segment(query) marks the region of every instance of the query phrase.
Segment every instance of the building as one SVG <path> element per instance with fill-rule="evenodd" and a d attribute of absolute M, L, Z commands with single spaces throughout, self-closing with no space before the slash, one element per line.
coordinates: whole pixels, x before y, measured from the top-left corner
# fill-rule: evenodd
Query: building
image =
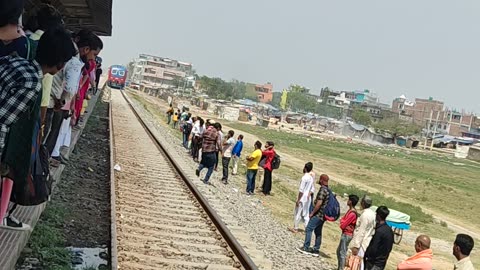
<path fill-rule="evenodd" d="M 254 95 L 256 96 L 258 101 L 262 103 L 268 103 L 272 101 L 273 97 L 273 85 L 269 82 L 263 85 L 259 84 L 255 84 L 249 83 L 246 86 L 247 90 L 246 88 L 247 95 Z"/>
<path fill-rule="evenodd" d="M 389 105 L 381 103 L 377 95 L 367 89 L 363 90 L 347 91 L 334 91 L 327 88 L 322 88 L 320 95 L 321 102 L 327 105 L 343 109 L 346 114 L 346 116 L 351 117 L 354 109 L 359 109 L 367 111 L 370 115 L 374 123 L 383 119 L 385 114 L 384 112 L 390 109 Z"/>
<path fill-rule="evenodd" d="M 134 66 L 131 78 L 132 82 L 147 86 L 147 87 L 160 88 L 167 88 L 180 87 L 184 86 L 193 76 L 193 68 L 192 64 L 171 59 L 170 58 L 160 57 L 144 54 L 140 54 L 138 58 L 134 60 Z"/>
<path fill-rule="evenodd" d="M 415 124 L 426 129 L 429 135 L 439 134 L 448 134 L 452 136 L 462 136 L 463 133 L 470 132 L 477 127 L 480 122 L 474 114 L 462 112 L 450 109 L 444 107 L 444 102 L 432 99 L 434 98 L 424 99 L 416 98 L 415 101 L 410 101 L 403 95 L 398 98 L 394 99 L 392 103 L 392 111 L 397 114 L 398 114 L 401 119 L 410 121 Z"/>

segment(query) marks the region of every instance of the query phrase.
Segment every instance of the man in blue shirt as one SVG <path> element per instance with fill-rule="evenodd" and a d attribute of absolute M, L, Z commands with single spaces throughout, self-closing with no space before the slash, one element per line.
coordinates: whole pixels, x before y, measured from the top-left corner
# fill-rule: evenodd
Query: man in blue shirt
<path fill-rule="evenodd" d="M 238 162 L 240 159 L 241 152 L 243 148 L 243 144 L 242 139 L 243 141 L 243 135 L 239 135 L 237 139 L 237 141 L 232 151 L 233 165 L 232 175 L 236 175 L 237 173 L 238 166 Z"/>

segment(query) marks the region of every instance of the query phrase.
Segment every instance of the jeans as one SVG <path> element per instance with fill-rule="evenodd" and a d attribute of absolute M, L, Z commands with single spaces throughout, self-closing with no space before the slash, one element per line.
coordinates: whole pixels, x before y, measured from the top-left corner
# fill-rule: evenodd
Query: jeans
<path fill-rule="evenodd" d="M 306 231 L 304 246 L 304 250 L 307 250 L 310 246 L 312 236 L 312 232 L 315 232 L 315 244 L 313 248 L 314 252 L 318 252 L 320 248 L 322 237 L 322 231 L 324 223 L 324 220 L 321 219 L 317 216 L 313 216 L 310 220 L 307 226 Z"/>
<path fill-rule="evenodd" d="M 365 266 L 365 270 L 384 270 L 384 267 L 377 266 L 371 263 L 372 262 L 366 262 L 365 260 L 364 264 Z"/>
<path fill-rule="evenodd" d="M 247 179 L 247 185 L 246 192 L 249 193 L 249 192 L 253 193 L 255 188 L 255 181 L 256 175 L 258 170 L 256 169 L 247 169 L 246 177 Z"/>
<path fill-rule="evenodd" d="M 207 173 L 204 179 L 204 182 L 208 183 L 209 180 L 213 172 L 214 166 L 213 166 L 216 156 L 215 157 L 215 152 L 212 152 L 208 153 L 203 153 L 202 156 L 202 161 L 197 169 L 201 172 L 204 168 L 208 168 Z M 208 167 L 204 165 L 204 162 L 208 164 Z"/>
<path fill-rule="evenodd" d="M 351 240 L 352 240 L 352 236 L 349 236 L 345 234 L 342 234 L 341 237 L 340 242 L 337 249 L 338 269 L 339 270 L 343 270 L 345 265 L 346 255 L 347 257 L 348 246 Z"/>
<path fill-rule="evenodd" d="M 173 128 L 176 129 L 177 127 L 178 121 L 173 121 Z"/>
<path fill-rule="evenodd" d="M 223 175 L 222 180 L 227 181 L 228 179 L 228 175 L 229 165 L 231 157 L 222 157 L 222 167 Z"/>
<path fill-rule="evenodd" d="M 188 148 L 188 134 L 184 133 L 182 133 L 183 135 L 183 146 L 186 148 Z"/>

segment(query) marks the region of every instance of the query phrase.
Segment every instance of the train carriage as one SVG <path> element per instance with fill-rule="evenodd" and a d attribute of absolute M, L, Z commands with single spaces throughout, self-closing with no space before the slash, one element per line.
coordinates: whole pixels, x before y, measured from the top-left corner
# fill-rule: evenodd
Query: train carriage
<path fill-rule="evenodd" d="M 117 65 L 112 65 L 109 69 L 108 73 L 108 77 L 107 84 L 110 87 L 120 89 L 124 89 L 124 88 L 126 84 L 127 73 L 127 69 L 125 66 Z"/>

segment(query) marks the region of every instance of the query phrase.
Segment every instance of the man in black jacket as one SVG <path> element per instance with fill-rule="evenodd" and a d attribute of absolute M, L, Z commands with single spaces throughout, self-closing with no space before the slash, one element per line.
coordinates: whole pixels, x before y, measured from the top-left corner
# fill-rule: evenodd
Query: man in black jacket
<path fill-rule="evenodd" d="M 388 258 L 393 246 L 394 240 L 394 235 L 390 227 L 386 223 L 386 219 L 389 214 L 389 209 L 385 206 L 379 206 L 376 211 L 376 223 L 375 233 L 365 253 L 364 260 L 365 270 L 382 270 L 385 268 Z"/>

